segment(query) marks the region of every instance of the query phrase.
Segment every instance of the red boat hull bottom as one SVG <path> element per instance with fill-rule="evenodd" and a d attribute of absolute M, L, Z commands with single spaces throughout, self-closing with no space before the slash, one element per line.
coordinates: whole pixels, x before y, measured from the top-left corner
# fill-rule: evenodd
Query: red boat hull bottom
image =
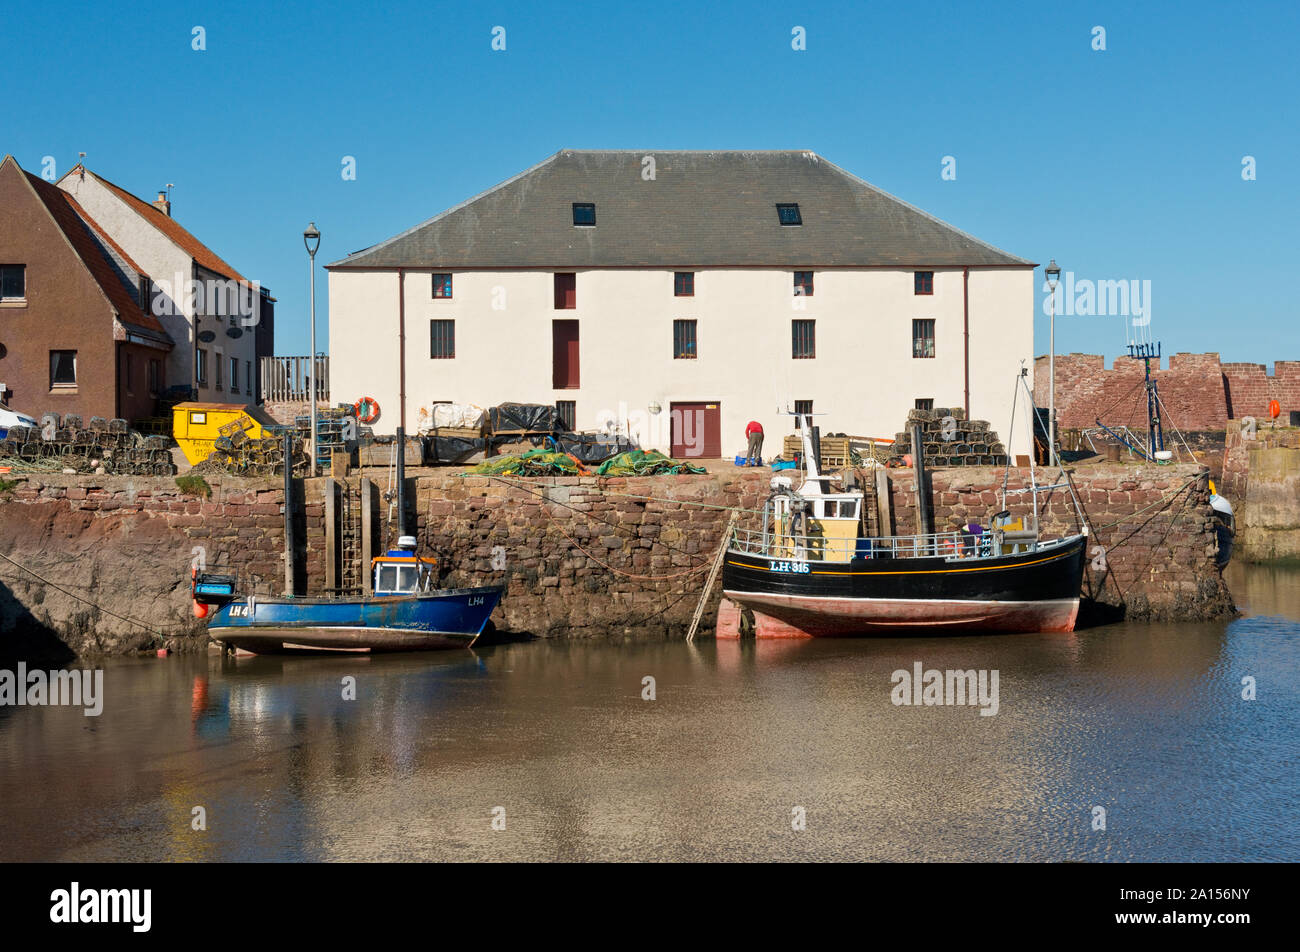
<path fill-rule="evenodd" d="M 772 639 L 884 634 L 967 633 L 1072 632 L 1079 608 L 1079 598 L 1029 601 L 839 598 L 726 591 L 718 618 L 718 638 L 739 638 L 739 618 L 742 606 L 753 612 L 756 638 Z"/>

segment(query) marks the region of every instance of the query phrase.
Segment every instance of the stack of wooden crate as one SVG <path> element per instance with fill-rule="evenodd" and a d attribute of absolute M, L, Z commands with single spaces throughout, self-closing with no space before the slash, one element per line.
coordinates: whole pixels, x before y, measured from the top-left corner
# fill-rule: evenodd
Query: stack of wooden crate
<path fill-rule="evenodd" d="M 841 437 L 821 436 L 820 441 L 820 454 L 819 467 L 822 472 L 845 467 L 850 465 L 850 437 Z M 785 436 L 783 448 L 783 458 L 792 459 L 803 453 L 803 440 L 800 434 Z"/>

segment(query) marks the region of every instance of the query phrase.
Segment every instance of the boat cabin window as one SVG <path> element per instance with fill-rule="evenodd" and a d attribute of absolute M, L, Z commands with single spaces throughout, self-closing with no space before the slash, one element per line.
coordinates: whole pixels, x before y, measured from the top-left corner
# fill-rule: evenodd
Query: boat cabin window
<path fill-rule="evenodd" d="M 417 565 L 381 564 L 376 569 L 375 591 L 377 594 L 392 593 L 413 593 L 420 590 L 420 569 Z"/>
<path fill-rule="evenodd" d="M 856 500 L 843 500 L 841 501 L 826 501 L 824 504 L 824 518 L 855 518 L 857 514 L 857 505 Z"/>

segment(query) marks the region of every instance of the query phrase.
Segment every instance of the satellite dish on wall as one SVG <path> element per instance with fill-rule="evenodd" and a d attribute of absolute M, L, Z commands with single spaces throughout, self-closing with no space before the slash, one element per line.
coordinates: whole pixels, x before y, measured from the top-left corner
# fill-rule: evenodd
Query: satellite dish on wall
<path fill-rule="evenodd" d="M 212 342 L 215 338 L 216 334 L 212 331 L 203 331 L 198 334 L 198 339 L 203 342 Z"/>

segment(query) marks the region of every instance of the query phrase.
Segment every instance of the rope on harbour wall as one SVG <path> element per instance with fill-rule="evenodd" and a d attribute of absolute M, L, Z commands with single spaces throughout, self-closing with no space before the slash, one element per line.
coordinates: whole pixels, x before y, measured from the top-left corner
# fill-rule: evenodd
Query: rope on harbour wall
<path fill-rule="evenodd" d="M 1191 485 L 1198 481 L 1199 475 L 1193 477 L 1177 489 L 1151 504 L 1123 517 L 1115 522 L 1102 526 L 1094 526 L 1095 529 L 1101 530 L 1115 527 L 1131 519 L 1156 506 L 1168 505 L 1172 500 L 1182 493 Z M 1132 533 L 1124 538 L 1130 538 Z M 1143 526 L 1147 525 L 1144 521 Z"/>
<path fill-rule="evenodd" d="M 165 638 L 166 634 L 157 629 L 128 617 L 116 613 L 77 595 L 43 577 L 34 571 L 22 565 L 1 552 L 0 558 L 31 575 L 46 585 L 64 594 L 105 614 L 137 626 L 144 629 L 152 634 Z"/>

